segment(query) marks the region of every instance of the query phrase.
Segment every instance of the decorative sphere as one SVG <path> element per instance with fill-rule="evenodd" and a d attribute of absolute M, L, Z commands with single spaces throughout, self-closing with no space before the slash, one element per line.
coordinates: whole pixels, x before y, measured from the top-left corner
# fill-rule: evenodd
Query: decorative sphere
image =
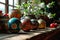
<path fill-rule="evenodd" d="M 32 30 L 36 30 L 37 29 L 39 24 L 37 20 L 35 19 L 31 19 Z"/>
<path fill-rule="evenodd" d="M 11 14 L 9 14 L 9 18 L 13 18 L 14 17 L 20 19 L 21 15 L 21 14 L 20 10 L 16 9 L 13 9 Z"/>
<path fill-rule="evenodd" d="M 40 19 L 38 20 L 39 26 L 38 28 L 41 29 L 45 29 L 46 27 L 46 22 L 42 19 Z"/>
<path fill-rule="evenodd" d="M 19 22 L 18 18 L 11 18 L 8 22 L 8 28 L 10 32 L 15 33 L 19 32 L 20 30 L 20 20 Z"/>
<path fill-rule="evenodd" d="M 50 28 L 55 28 L 59 25 L 56 23 L 51 23 L 50 26 Z"/>
<path fill-rule="evenodd" d="M 26 32 L 30 31 L 31 29 L 31 22 L 29 18 L 27 17 L 25 17 L 21 19 L 21 23 L 22 25 L 21 29 Z"/>

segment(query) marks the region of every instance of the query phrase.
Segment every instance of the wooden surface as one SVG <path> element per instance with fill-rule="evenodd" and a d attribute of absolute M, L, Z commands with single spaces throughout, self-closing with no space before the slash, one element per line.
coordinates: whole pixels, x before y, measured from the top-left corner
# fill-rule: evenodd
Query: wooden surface
<path fill-rule="evenodd" d="M 0 34 L 0 40 L 24 40 L 29 39 L 40 34 L 41 34 L 53 31 L 54 30 L 56 30 L 56 28 L 47 28 L 45 29 L 41 29 L 28 32 L 24 32 L 20 31 L 20 33 L 16 34 Z"/>
<path fill-rule="evenodd" d="M 60 28 L 56 29 L 52 31 L 46 33 L 40 34 L 31 38 L 30 38 L 26 40 L 60 40 Z"/>

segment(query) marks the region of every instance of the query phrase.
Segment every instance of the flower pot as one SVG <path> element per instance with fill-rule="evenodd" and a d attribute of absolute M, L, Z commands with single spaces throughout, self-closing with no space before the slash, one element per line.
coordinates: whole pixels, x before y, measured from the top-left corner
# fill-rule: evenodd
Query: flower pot
<path fill-rule="evenodd" d="M 23 18 L 25 19 L 21 19 L 21 29 L 26 32 L 31 30 L 32 26 L 29 18 Z"/>
<path fill-rule="evenodd" d="M 9 18 L 13 18 L 14 17 L 20 19 L 21 18 L 21 14 L 20 10 L 16 9 L 13 9 L 11 15 L 10 13 Z"/>
<path fill-rule="evenodd" d="M 20 20 L 19 22 L 18 18 L 11 18 L 8 22 L 8 30 L 12 33 L 18 33 L 20 30 Z"/>
<path fill-rule="evenodd" d="M 39 19 L 38 22 L 39 24 L 38 28 L 41 29 L 45 29 L 46 27 L 46 23 L 43 19 Z"/>
<path fill-rule="evenodd" d="M 39 24 L 37 20 L 35 19 L 31 19 L 32 30 L 34 30 L 38 29 Z"/>

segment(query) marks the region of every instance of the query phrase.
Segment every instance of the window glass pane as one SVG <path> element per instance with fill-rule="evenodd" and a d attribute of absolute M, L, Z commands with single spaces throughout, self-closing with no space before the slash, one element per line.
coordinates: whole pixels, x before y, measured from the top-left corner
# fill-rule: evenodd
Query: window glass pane
<path fill-rule="evenodd" d="M 9 4 L 12 5 L 13 5 L 13 0 L 9 0 Z"/>
<path fill-rule="evenodd" d="M 18 3 L 18 0 L 14 0 L 14 5 L 15 7 Z"/>
<path fill-rule="evenodd" d="M 1 4 L 0 5 L 0 11 L 1 9 L 4 14 L 5 12 L 5 5 Z"/>
<path fill-rule="evenodd" d="M 9 15 L 12 11 L 13 7 L 9 6 Z"/>
<path fill-rule="evenodd" d="M 5 0 L 0 0 L 0 2 L 6 3 L 5 2 Z"/>

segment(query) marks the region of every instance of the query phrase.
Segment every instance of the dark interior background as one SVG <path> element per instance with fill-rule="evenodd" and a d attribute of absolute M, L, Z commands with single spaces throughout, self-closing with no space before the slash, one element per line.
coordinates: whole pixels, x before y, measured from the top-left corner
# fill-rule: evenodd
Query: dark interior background
<path fill-rule="evenodd" d="M 56 13 L 56 17 L 55 18 L 57 21 L 60 17 L 60 0 L 42 0 L 47 4 L 50 2 L 54 1 L 55 3 L 54 7 L 52 8 L 50 8 L 50 12 L 55 13 Z"/>

